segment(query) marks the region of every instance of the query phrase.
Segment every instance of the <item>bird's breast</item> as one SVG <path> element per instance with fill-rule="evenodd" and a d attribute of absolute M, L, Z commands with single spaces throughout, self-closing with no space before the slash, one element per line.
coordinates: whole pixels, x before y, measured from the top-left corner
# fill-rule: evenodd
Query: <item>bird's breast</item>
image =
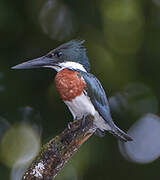
<path fill-rule="evenodd" d="M 56 76 L 55 79 L 55 85 L 58 92 L 61 98 L 65 101 L 71 101 L 76 97 L 82 94 L 83 90 L 84 89 L 86 85 L 84 81 L 78 76 L 78 72 L 67 69 L 62 69 L 64 70 L 59 71 Z"/>

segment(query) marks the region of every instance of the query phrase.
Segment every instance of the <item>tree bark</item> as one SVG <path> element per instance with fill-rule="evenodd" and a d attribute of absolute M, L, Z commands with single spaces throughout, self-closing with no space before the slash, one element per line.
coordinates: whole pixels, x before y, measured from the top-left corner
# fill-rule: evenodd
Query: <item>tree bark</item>
<path fill-rule="evenodd" d="M 96 129 L 95 129 L 93 125 L 93 121 L 91 116 L 88 116 L 85 121 L 85 124 L 83 124 L 82 119 L 80 120 L 75 121 L 72 123 L 70 128 L 66 128 L 63 132 L 51 140 L 46 144 L 43 146 L 41 151 L 24 174 L 22 178 L 22 180 L 53 180 L 55 177 L 60 171 L 72 156 L 72 155 L 76 153 L 80 146 L 91 136 L 92 136 Z"/>

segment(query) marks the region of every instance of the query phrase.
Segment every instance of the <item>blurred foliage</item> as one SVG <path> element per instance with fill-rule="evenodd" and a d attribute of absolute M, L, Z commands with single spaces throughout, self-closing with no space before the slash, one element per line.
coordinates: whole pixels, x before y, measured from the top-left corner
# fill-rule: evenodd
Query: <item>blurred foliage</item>
<path fill-rule="evenodd" d="M 131 126 L 130 133 L 135 126 L 134 123 L 141 121 L 141 117 L 147 117 L 145 113 L 154 113 L 159 121 L 160 82 L 159 84 L 160 70 L 160 4 L 159 0 L 85 0 L 78 1 L 72 0 L 41 0 L 37 1 L 27 0 L 21 1 L 1 0 L 0 11 L 0 77 L 0 127 L 1 149 L 1 160 L 0 169 L 1 179 L 19 179 L 16 177 L 24 171 L 24 167 L 19 168 L 12 162 L 18 161 L 16 152 L 23 151 L 22 146 L 18 146 L 19 151 L 16 150 L 17 146 L 15 140 L 17 135 L 19 141 L 27 140 L 24 146 L 28 146 L 33 147 L 32 143 L 35 139 L 39 144 L 42 132 L 42 142 L 44 143 L 64 129 L 72 118 L 70 113 L 59 97 L 55 89 L 53 82 L 55 74 L 54 70 L 39 69 L 41 70 L 12 71 L 10 67 L 26 60 L 41 56 L 65 41 L 76 38 L 85 39 L 86 41 L 87 53 L 91 63 L 91 72 L 99 78 L 110 100 L 112 113 L 114 120 L 119 127 L 127 130 Z M 123 158 L 119 152 L 116 139 L 107 133 L 104 138 L 92 137 L 79 151 L 57 179 L 67 180 L 72 179 L 85 180 L 92 179 L 127 179 L 134 180 L 136 179 L 147 180 L 159 178 L 159 169 L 160 161 L 157 160 L 147 165 L 129 162 Z M 150 129 L 148 137 L 160 138 L 152 134 L 153 131 L 158 132 L 153 123 Z M 138 140 L 139 144 L 133 145 L 133 149 L 140 152 L 138 148 L 143 141 Z M 3 164 L 14 165 L 12 170 Z M 148 148 L 149 144 L 145 142 L 143 148 Z M 155 145 L 156 140 L 153 145 L 150 139 L 151 146 L 156 147 L 160 147 Z M 127 154 L 127 148 L 120 152 Z M 138 132 L 137 137 L 145 131 Z M 147 126 L 139 126 L 144 130 Z M 31 138 L 32 140 L 30 146 L 28 140 Z M 148 151 L 152 154 L 153 151 Z"/>

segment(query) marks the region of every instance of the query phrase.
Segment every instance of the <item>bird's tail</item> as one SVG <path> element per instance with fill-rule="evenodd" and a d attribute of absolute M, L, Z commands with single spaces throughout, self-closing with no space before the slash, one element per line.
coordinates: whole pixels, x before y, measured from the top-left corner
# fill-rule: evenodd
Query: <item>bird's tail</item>
<path fill-rule="evenodd" d="M 124 132 L 115 125 L 114 128 L 114 129 L 108 131 L 120 140 L 124 142 L 131 141 L 133 140 L 129 135 Z"/>

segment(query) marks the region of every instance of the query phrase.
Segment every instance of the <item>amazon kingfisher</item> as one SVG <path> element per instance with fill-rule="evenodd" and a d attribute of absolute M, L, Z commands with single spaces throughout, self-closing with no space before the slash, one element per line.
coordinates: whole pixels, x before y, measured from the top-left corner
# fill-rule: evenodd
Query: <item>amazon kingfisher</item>
<path fill-rule="evenodd" d="M 101 132 L 103 134 L 106 130 L 115 136 L 120 140 L 125 142 L 128 141 L 132 141 L 131 137 L 117 127 L 114 123 L 111 116 L 109 105 L 105 92 L 101 84 L 97 78 L 93 74 L 89 73 L 90 69 L 90 64 L 87 56 L 85 47 L 83 46 L 84 40 L 72 40 L 65 43 L 54 49 L 45 55 L 39 58 L 34 59 L 12 67 L 12 69 L 27 69 L 40 68 L 42 67 L 47 68 L 51 68 L 57 71 L 55 79 L 55 85 L 58 92 L 60 96 L 64 102 L 68 107 L 73 116 L 74 120 L 79 119 L 85 119 L 90 114 L 93 118 L 93 123 L 95 126 L 97 132 Z"/>

